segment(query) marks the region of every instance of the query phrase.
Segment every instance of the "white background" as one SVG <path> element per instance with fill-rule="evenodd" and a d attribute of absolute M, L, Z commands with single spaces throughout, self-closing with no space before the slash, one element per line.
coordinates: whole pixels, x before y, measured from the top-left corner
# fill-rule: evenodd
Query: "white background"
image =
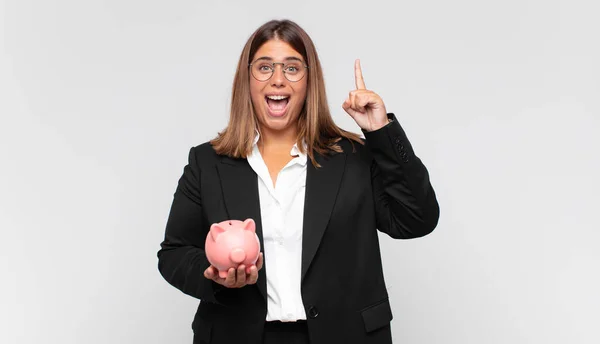
<path fill-rule="evenodd" d="M 304 27 L 314 40 L 323 64 L 330 105 L 337 123 L 348 130 L 360 130 L 340 106 L 354 85 L 353 60 L 360 57 L 367 87 L 381 94 L 389 111 L 396 113 L 418 153 L 428 168 L 441 205 L 441 220 L 435 232 L 420 240 L 396 241 L 382 235 L 384 265 L 394 314 L 393 336 L 396 343 L 600 343 L 600 300 L 599 140 L 600 118 L 600 25 L 598 1 L 569 0 L 447 1 L 275 1 L 224 1 L 219 4 L 187 0 L 52 1 L 2 0 L 1 4 L 0 123 L 0 344 L 192 343 L 191 322 L 198 302 L 167 284 L 158 273 L 156 257 L 175 187 L 185 165 L 189 148 L 213 137 L 227 122 L 233 73 L 244 42 L 259 25 L 270 19 L 291 18 Z"/>

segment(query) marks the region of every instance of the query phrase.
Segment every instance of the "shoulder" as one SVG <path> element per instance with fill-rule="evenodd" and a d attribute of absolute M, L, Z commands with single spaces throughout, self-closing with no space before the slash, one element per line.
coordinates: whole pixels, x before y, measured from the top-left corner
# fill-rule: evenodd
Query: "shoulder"
<path fill-rule="evenodd" d="M 207 141 L 194 146 L 189 149 L 189 163 L 194 164 L 201 168 L 208 165 L 212 165 L 221 159 L 221 156 L 218 155 L 213 147 L 209 141 Z"/>
<path fill-rule="evenodd" d="M 346 138 L 342 138 L 338 143 L 343 152 L 344 153 L 350 156 L 355 156 L 359 157 L 368 154 L 368 149 L 366 140 L 362 136 L 359 142 Z"/>
<path fill-rule="evenodd" d="M 343 138 L 337 143 L 342 150 L 342 153 L 336 153 L 339 154 L 345 154 L 348 163 L 353 162 L 359 164 L 365 164 L 369 167 L 373 158 L 371 154 L 370 149 L 367 142 L 365 138 L 361 137 L 359 142 L 348 138 Z"/>
<path fill-rule="evenodd" d="M 232 157 L 228 155 L 223 154 L 219 154 L 213 145 L 211 141 L 206 141 L 191 148 L 189 152 L 190 156 L 190 159 L 194 159 L 196 163 L 203 167 L 209 165 L 213 165 L 220 162 L 229 163 L 235 163 L 242 160 L 247 160 L 244 158 L 236 157 Z"/>
<path fill-rule="evenodd" d="M 218 155 L 209 140 L 205 142 L 201 143 L 191 148 L 191 152 L 192 151 L 196 154 L 207 158 L 211 157 L 216 158 L 218 158 Z"/>

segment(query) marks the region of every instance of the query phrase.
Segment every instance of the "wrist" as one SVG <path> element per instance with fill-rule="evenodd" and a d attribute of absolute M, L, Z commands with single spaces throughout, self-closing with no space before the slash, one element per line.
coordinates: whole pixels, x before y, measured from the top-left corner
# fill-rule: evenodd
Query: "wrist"
<path fill-rule="evenodd" d="M 386 118 L 383 120 L 379 122 L 378 122 L 372 126 L 371 127 L 370 129 L 365 129 L 365 131 L 370 132 L 376 131 L 390 124 L 390 123 L 394 121 L 386 115 Z"/>

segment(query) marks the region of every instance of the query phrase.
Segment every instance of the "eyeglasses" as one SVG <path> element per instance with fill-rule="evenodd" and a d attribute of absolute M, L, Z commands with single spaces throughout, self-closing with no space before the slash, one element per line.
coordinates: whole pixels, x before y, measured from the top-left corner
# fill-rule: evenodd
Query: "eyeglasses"
<path fill-rule="evenodd" d="M 281 65 L 285 78 L 291 82 L 298 82 L 305 76 L 308 66 L 304 64 L 300 61 L 293 61 L 285 63 L 276 62 L 260 61 L 260 60 L 253 63 L 249 64 L 252 76 L 257 80 L 262 82 L 266 81 L 270 79 L 274 73 L 275 69 L 275 65 Z"/>

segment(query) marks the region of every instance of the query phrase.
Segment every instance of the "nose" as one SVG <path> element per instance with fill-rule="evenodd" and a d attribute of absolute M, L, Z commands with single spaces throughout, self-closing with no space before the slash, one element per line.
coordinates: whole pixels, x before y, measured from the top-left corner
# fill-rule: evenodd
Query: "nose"
<path fill-rule="evenodd" d="M 273 86 L 282 86 L 284 83 L 286 79 L 283 70 L 283 66 L 281 65 L 277 65 L 276 63 L 271 80 Z"/>

